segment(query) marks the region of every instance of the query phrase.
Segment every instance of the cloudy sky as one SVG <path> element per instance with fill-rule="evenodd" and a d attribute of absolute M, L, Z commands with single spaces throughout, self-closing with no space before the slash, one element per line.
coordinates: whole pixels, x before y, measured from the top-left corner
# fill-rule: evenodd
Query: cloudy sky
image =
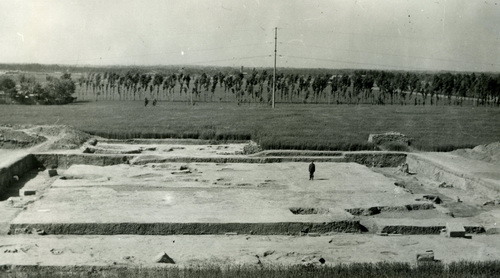
<path fill-rule="evenodd" d="M 194 64 L 257 67 L 273 67 L 274 27 L 278 27 L 278 67 L 356 68 L 418 70 L 500 71 L 500 0 L 306 0 L 176 0 L 0 0 L 0 63 L 52 63 L 78 65 L 190 65 Z"/>

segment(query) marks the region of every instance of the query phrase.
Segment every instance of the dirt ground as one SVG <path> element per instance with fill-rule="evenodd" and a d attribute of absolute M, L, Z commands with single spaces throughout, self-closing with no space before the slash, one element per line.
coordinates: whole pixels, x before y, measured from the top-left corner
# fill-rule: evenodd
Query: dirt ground
<path fill-rule="evenodd" d="M 364 166 L 354 163 L 318 163 L 315 181 L 308 181 L 307 163 L 247 164 L 243 163 L 225 164 L 197 163 L 158 163 L 143 165 L 118 165 L 110 166 L 74 165 L 60 174 L 66 178 L 56 180 L 44 194 L 44 198 L 22 213 L 15 221 L 21 223 L 70 222 L 77 218 L 79 222 L 205 222 L 246 222 L 253 223 L 268 222 L 309 221 L 322 222 L 334 219 L 349 219 L 353 217 L 344 209 L 380 206 L 402 206 L 426 201 L 414 201 L 418 197 L 394 186 L 394 182 Z M 315 208 L 328 210 L 321 214 L 295 215 L 289 211 L 292 207 Z M 354 193 L 357 198 L 349 199 Z"/>
<path fill-rule="evenodd" d="M 436 259 L 445 262 L 464 260 L 500 260 L 500 204 L 494 202 L 499 199 L 498 165 L 482 159 L 477 161 L 456 153 L 424 153 L 412 154 L 409 174 L 397 168 L 373 168 L 353 163 L 317 162 L 315 180 L 308 180 L 307 162 L 266 163 L 155 163 L 157 157 L 172 155 L 189 157 L 206 156 L 243 156 L 244 144 L 214 144 L 161 140 L 154 141 L 116 142 L 103 140 L 80 147 L 83 140 L 89 142 L 90 136 L 61 128 L 28 128 L 23 129 L 43 133 L 48 140 L 38 145 L 22 149 L 0 150 L 0 167 L 28 152 L 82 153 L 89 147 L 92 153 L 113 154 L 131 153 L 140 155 L 129 163 L 109 166 L 73 165 L 67 169 L 57 169 L 58 175 L 50 178 L 47 170 L 33 170 L 20 179 L 0 201 L 0 263 L 5 264 L 34 265 L 112 265 L 157 266 L 152 259 L 164 251 L 181 267 L 208 264 L 288 264 L 317 263 L 321 257 L 329 264 L 360 262 L 400 261 L 415 262 L 416 254 L 432 249 Z M 141 224 L 175 223 L 179 225 L 202 223 L 209 225 L 228 224 L 216 234 L 184 235 L 142 235 L 136 233 L 105 235 L 92 233 L 102 224 L 117 226 L 121 223 L 136 223 L 141 230 Z M 306 230 L 299 232 L 268 229 L 269 235 L 257 234 L 242 224 L 262 225 L 294 223 L 321 225 L 337 221 L 358 221 L 366 230 L 317 233 Z M 466 226 L 484 228 L 481 234 L 469 233 L 467 237 L 451 238 L 438 234 L 416 235 L 388 234 L 381 233 L 385 226 L 442 227 L 448 223 L 456 223 Z M 30 230 L 20 234 L 8 234 L 12 225 L 27 226 L 40 224 L 61 225 L 58 234 L 37 230 Z M 77 234 L 68 234 L 74 224 L 82 225 Z M 59 139 L 62 134 L 70 134 L 62 144 Z M 424 169 L 425 162 L 435 166 Z"/>
<path fill-rule="evenodd" d="M 437 235 L 381 236 L 370 234 L 337 234 L 326 236 L 315 237 L 299 236 L 210 235 L 198 236 L 183 235 L 163 236 L 144 236 L 126 235 L 104 236 L 1 236 L 0 257 L 3 264 L 29 265 L 105 265 L 162 266 L 152 260 L 163 251 L 175 261 L 175 266 L 183 267 L 212 264 L 248 264 L 252 265 L 265 264 L 297 265 L 306 262 L 316 263 L 320 258 L 324 258 L 327 264 L 333 264 L 357 262 L 406 262 L 415 263 L 416 254 L 434 249 L 435 259 L 447 263 L 460 260 L 483 261 L 500 259 L 500 241 L 497 236 L 485 235 L 474 236 L 470 239 L 464 238 L 447 238 Z"/>

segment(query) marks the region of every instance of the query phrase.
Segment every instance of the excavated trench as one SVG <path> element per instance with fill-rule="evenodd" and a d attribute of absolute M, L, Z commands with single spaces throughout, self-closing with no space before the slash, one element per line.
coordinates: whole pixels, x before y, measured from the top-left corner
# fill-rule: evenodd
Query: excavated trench
<path fill-rule="evenodd" d="M 8 189 L 8 187 L 17 181 L 23 176 L 39 165 L 39 161 L 37 161 L 33 155 L 29 154 L 21 157 L 15 161 L 5 166 L 0 168 L 0 195 Z"/>
<path fill-rule="evenodd" d="M 103 166 L 122 164 L 144 165 L 150 163 L 179 162 L 188 163 L 192 162 L 205 163 L 268 163 L 291 162 L 308 162 L 312 159 L 318 162 L 353 162 L 372 167 L 395 167 L 406 161 L 407 154 L 395 152 L 318 152 L 296 151 L 267 151 L 250 156 L 182 157 L 120 153 L 122 154 L 92 153 L 37 153 L 28 155 L 6 167 L 0 169 L 0 191 L 8 186 L 12 181 L 12 176 L 21 176 L 31 170 L 41 166 L 48 168 L 59 168 L 66 169 L 75 164 Z M 192 235 L 215 234 L 229 234 L 296 235 L 307 233 L 321 233 L 340 232 L 355 233 L 364 232 L 368 230 L 357 220 L 344 220 L 340 221 L 314 223 L 310 222 L 250 223 L 38 223 L 30 224 L 14 223 L 10 225 L 10 234 L 42 233 L 47 234 L 104 235 L 118 234 L 159 235 L 188 234 Z M 420 204 L 410 204 L 402 206 L 378 206 L 363 208 L 350 208 L 344 210 L 355 216 L 371 216 L 386 212 L 405 212 L 417 210 L 430 210 L 436 208 L 430 202 Z M 439 234 L 444 226 L 421 226 L 387 225 L 382 227 L 381 232 L 389 234 Z M 299 207 L 289 207 L 290 212 L 297 215 L 329 214 L 329 208 Z M 466 232 L 471 233 L 484 233 L 485 229 L 479 226 L 465 226 Z M 137 142 L 133 141 L 128 143 L 148 144 L 142 141 Z"/>

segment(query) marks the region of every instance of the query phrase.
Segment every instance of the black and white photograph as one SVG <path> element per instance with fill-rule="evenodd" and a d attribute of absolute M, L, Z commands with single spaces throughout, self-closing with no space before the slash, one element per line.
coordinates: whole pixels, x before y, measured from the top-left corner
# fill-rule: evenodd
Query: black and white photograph
<path fill-rule="evenodd" d="M 170 277 L 176 278 L 285 277 L 500 277 L 500 0 L 0 0 L 0 277 L 12 278 L 45 277 L 95 278 Z"/>

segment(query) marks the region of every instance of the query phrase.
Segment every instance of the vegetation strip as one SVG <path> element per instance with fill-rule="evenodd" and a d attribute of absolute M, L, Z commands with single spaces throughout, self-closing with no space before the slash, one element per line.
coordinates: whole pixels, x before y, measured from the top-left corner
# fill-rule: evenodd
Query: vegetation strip
<path fill-rule="evenodd" d="M 416 265 L 404 262 L 351 263 L 351 264 L 322 265 L 320 267 L 297 265 L 292 266 L 276 265 L 264 266 L 260 265 L 256 266 L 243 265 L 235 266 L 222 266 L 212 265 L 189 267 L 174 267 L 114 266 L 53 266 L 31 265 L 0 265 L 0 274 L 6 278 L 29 277 L 66 277 L 70 278 L 101 277 L 117 278 L 140 277 L 169 277 L 176 278 L 191 277 L 195 278 L 230 277 L 287 277 L 292 278 L 299 277 L 338 278 L 373 277 L 389 277 L 423 278 L 434 277 L 441 278 L 482 277 L 497 277 L 500 272 L 500 261 L 486 261 L 482 262 L 470 261 L 461 261 L 444 264 L 437 262 L 421 262 Z"/>
<path fill-rule="evenodd" d="M 91 102 L 57 106 L 36 106 L 2 105 L 0 111 L 0 124 L 23 125 L 51 124 L 55 123 L 68 125 L 95 135 L 116 139 L 149 138 L 153 139 L 170 138 L 202 139 L 220 142 L 238 140 L 253 140 L 265 150 L 275 149 L 280 150 L 355 151 L 378 149 L 375 145 L 368 142 L 369 134 L 391 131 L 398 131 L 414 139 L 410 148 L 433 151 L 445 151 L 495 142 L 500 138 L 500 121 L 492 120 L 500 116 L 500 108 L 440 106 L 436 107 L 394 106 L 355 106 L 301 105 L 290 104 L 282 105 L 273 110 L 265 106 L 236 106 L 224 103 L 208 103 L 191 107 L 176 103 L 168 103 L 160 102 L 157 107 L 143 107 L 140 102 L 107 102 Z"/>

